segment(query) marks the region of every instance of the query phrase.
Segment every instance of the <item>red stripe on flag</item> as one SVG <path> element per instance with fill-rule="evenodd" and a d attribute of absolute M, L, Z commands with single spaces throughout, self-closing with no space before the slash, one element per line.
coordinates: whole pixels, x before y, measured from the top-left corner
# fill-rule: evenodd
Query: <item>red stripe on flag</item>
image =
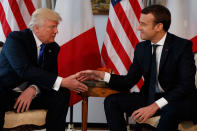
<path fill-rule="evenodd" d="M 32 14 L 35 10 L 35 8 L 32 2 L 32 0 L 24 0 L 26 6 L 30 15 L 32 15 Z"/>
<path fill-rule="evenodd" d="M 143 79 L 141 78 L 136 85 L 137 85 L 140 90 L 141 88 L 144 83 Z"/>
<path fill-rule="evenodd" d="M 121 60 L 123 64 L 127 70 L 128 71 L 130 64 L 131 66 L 131 61 L 129 57 L 123 47 L 120 41 L 119 40 L 119 39 L 115 31 L 114 30 L 114 29 L 111 24 L 110 20 L 108 20 L 107 28 L 107 32 L 111 41 L 112 44 L 117 53 Z"/>
<path fill-rule="evenodd" d="M 139 21 L 141 13 L 141 8 L 138 2 L 139 1 L 133 0 L 129 0 L 129 1 L 131 5 L 138 20 Z"/>
<path fill-rule="evenodd" d="M 5 13 L 2 5 L 0 1 L 0 13 L 1 11 L 0 16 L 0 21 L 2 25 L 3 31 L 6 38 L 7 36 L 11 31 L 11 29 L 6 19 Z"/>
<path fill-rule="evenodd" d="M 66 43 L 62 46 L 61 45 L 60 51 L 58 57 L 58 68 L 59 76 L 66 77 L 71 75 L 77 72 L 88 69 L 96 69 L 101 66 L 101 59 L 98 45 L 96 35 L 95 29 L 94 27 L 89 30 L 81 34 L 75 38 Z M 80 100 L 81 100 L 81 97 L 75 93 L 72 93 L 71 91 L 71 96 L 70 105 L 72 105 L 76 103 Z"/>
<path fill-rule="evenodd" d="M 196 53 L 197 51 L 197 36 L 193 37 L 191 40 L 193 43 L 192 49 L 193 53 Z"/>
<path fill-rule="evenodd" d="M 112 27 L 113 23 L 112 25 L 109 20 L 114 18 L 109 16 L 109 18 L 107 27 L 107 31 L 109 38 L 110 36 L 111 43 L 104 43 L 107 44 L 111 44 L 109 45 L 105 45 L 103 44 L 102 52 L 102 56 L 104 60 L 105 63 L 112 68 L 116 69 L 120 67 L 118 67 L 114 66 L 116 65 L 115 63 L 120 61 L 113 61 L 114 63 L 111 62 L 111 57 L 109 56 L 113 56 L 113 54 L 109 54 L 106 49 L 106 46 L 113 46 L 118 43 L 118 46 L 115 48 L 113 49 L 118 50 L 116 49 L 121 50 L 118 52 L 116 51 L 117 55 L 123 55 L 122 52 L 125 52 L 124 48 L 120 49 L 119 44 L 121 44 L 122 45 L 126 43 L 121 43 L 116 35 L 117 34 L 121 33 L 118 28 L 120 27 L 116 26 Z M 133 28 L 138 28 L 137 27 L 137 25 L 134 25 L 134 27 L 130 24 L 130 21 L 120 2 L 111 8 L 111 10 L 114 10 L 115 14 L 112 14 L 112 16 L 115 15 L 117 16 L 120 23 L 126 34 L 125 38 L 127 36 L 134 50 L 139 41 L 136 34 L 138 32 L 134 32 Z M 130 11 L 134 10 L 132 11 L 135 12 L 131 15 L 135 15 L 136 21 L 139 21 L 141 13 L 141 8 L 138 1 L 136 0 L 129 0 L 131 6 L 128 7 L 132 7 L 125 10 Z M 126 67 L 127 71 L 129 67 L 132 63 L 131 59 L 129 57 L 129 62 L 126 60 L 124 58 L 125 62 L 125 63 L 122 62 L 124 62 L 121 57 L 120 58 L 122 63 L 125 65 L 126 61 L 129 63 L 127 69 Z M 138 88 L 140 89 L 143 84 L 144 83 L 142 77 L 139 82 L 137 84 Z M 113 65 L 111 65 L 108 63 L 106 62 L 110 61 Z M 121 74 L 125 74 L 125 72 L 118 72 Z M 113 39 L 117 39 L 113 41 L 112 41 Z M 128 43 L 125 44 L 129 44 L 129 41 Z M 108 57 L 106 58 L 103 57 Z M 112 20 L 111 22 L 113 22 Z M 132 55 L 134 55 L 133 53 Z M 118 32 L 115 32 L 116 31 Z"/>
<path fill-rule="evenodd" d="M 107 52 L 105 45 L 106 44 L 103 44 L 101 53 L 102 55 L 102 57 L 104 61 L 105 65 L 107 65 L 107 67 L 112 68 L 115 74 L 119 75 L 120 74 L 111 60 L 108 55 Z"/>
<path fill-rule="evenodd" d="M 124 30 L 127 35 L 127 36 L 132 44 L 133 48 L 135 49 L 136 46 L 139 41 L 136 36 L 134 32 L 132 27 L 131 26 L 127 17 L 123 9 L 122 8 L 122 7 L 119 2 L 114 8 L 114 9 L 121 24 Z"/>
<path fill-rule="evenodd" d="M 26 29 L 27 27 L 20 12 L 20 10 L 17 2 L 15 1 L 17 0 L 8 0 L 9 2 L 10 7 L 17 22 L 18 26 L 20 30 Z"/>

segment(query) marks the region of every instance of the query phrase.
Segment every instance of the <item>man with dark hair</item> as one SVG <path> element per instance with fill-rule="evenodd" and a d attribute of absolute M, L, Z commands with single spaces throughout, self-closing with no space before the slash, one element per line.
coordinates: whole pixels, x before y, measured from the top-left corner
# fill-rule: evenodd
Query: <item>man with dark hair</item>
<path fill-rule="evenodd" d="M 154 115 L 160 114 L 161 118 L 155 131 L 176 131 L 178 128 L 178 124 L 182 121 L 191 119 L 191 112 L 192 100 L 196 93 L 195 82 L 195 74 L 196 70 L 193 53 L 192 52 L 192 42 L 188 40 L 181 38 L 167 32 L 170 26 L 171 20 L 171 16 L 168 9 L 161 5 L 153 5 L 142 9 L 141 14 L 140 23 L 138 27 L 141 37 L 144 41 L 137 44 L 134 55 L 133 63 L 130 67 L 128 74 L 123 76 L 106 73 L 107 72 L 89 70 L 80 72 L 81 77 L 77 78 L 80 80 L 90 79 L 103 80 L 107 82 L 110 88 L 120 90 L 127 90 L 133 87 L 139 81 L 142 76 L 144 77 L 144 83 L 139 93 L 134 93 L 126 94 L 120 93 L 111 95 L 106 98 L 104 103 L 107 120 L 111 131 L 126 131 L 126 123 L 124 119 L 124 113 L 131 115 L 133 119 L 138 121 L 143 122 Z"/>

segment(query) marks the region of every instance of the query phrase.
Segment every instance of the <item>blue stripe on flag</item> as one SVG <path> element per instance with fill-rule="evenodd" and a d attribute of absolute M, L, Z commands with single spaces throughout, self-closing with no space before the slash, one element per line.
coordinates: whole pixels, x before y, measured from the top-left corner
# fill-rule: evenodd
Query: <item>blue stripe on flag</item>
<path fill-rule="evenodd" d="M 122 0 L 111 0 L 112 5 L 114 6 Z"/>

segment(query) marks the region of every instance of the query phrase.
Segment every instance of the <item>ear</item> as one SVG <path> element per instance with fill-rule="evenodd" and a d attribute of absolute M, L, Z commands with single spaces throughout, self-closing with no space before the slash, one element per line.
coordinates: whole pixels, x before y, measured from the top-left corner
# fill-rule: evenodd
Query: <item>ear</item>
<path fill-rule="evenodd" d="M 158 23 L 155 27 L 156 31 L 162 31 L 163 29 L 163 24 L 162 23 Z"/>
<path fill-rule="evenodd" d="M 33 30 L 35 33 L 39 32 L 39 26 L 38 25 L 34 25 Z"/>

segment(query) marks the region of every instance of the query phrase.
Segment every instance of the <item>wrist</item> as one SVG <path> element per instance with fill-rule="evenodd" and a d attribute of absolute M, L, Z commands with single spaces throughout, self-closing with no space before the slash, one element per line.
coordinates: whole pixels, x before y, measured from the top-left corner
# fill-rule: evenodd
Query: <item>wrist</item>
<path fill-rule="evenodd" d="M 37 93 L 37 88 L 35 86 L 32 86 L 28 87 L 32 90 L 32 94 L 34 98 L 35 97 Z"/>
<path fill-rule="evenodd" d="M 64 78 L 63 78 L 60 85 L 62 87 L 67 87 L 68 83 L 68 77 Z"/>
<path fill-rule="evenodd" d="M 153 109 L 157 110 L 156 111 L 160 109 L 160 107 L 154 102 L 152 105 Z"/>
<path fill-rule="evenodd" d="M 98 75 L 102 81 L 103 79 L 104 81 L 105 72 L 103 71 L 98 71 L 99 74 Z"/>

